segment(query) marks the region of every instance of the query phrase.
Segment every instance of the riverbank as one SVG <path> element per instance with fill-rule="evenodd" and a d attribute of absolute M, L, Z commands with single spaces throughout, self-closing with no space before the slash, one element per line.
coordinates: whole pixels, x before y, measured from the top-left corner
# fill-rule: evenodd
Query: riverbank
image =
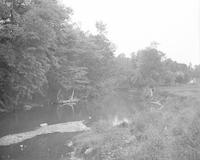
<path fill-rule="evenodd" d="M 101 112 L 103 118 L 97 119 L 89 123 L 92 131 L 69 133 L 55 133 L 37 136 L 21 143 L 15 144 L 5 147 L 0 147 L 1 159 L 10 160 L 67 160 L 75 157 L 84 160 L 102 160 L 117 159 L 121 158 L 121 160 L 138 159 L 166 159 L 177 160 L 188 159 L 192 156 L 197 160 L 199 156 L 200 144 L 198 140 L 200 137 L 199 133 L 200 119 L 200 110 L 199 108 L 200 102 L 196 95 L 198 93 L 190 88 L 190 95 L 179 95 L 183 89 L 173 88 L 173 92 L 169 92 L 165 89 L 160 90 L 155 94 L 155 98 L 161 102 L 164 107 L 160 109 L 155 106 L 152 109 L 152 104 L 142 98 L 138 104 L 132 102 L 134 95 L 128 94 L 122 94 L 108 97 L 104 100 L 102 108 L 104 112 Z M 78 113 L 73 116 L 69 110 L 66 110 L 66 112 L 62 112 L 65 119 L 70 119 L 70 115 L 72 121 L 81 117 Z M 30 117 L 28 125 L 36 126 L 31 122 L 36 114 L 34 114 L 32 118 Z M 52 120 L 54 114 L 47 114 L 47 119 Z M 43 116 L 38 112 L 38 119 Z M 90 104 L 91 109 L 95 104 Z M 26 118 L 25 120 L 28 120 L 28 114 Z M 21 124 L 25 124 L 23 120 Z M 45 121 L 43 119 L 40 123 Z M 182 158 L 176 158 L 180 156 Z"/>
<path fill-rule="evenodd" d="M 199 98 L 196 97 L 196 92 L 190 90 L 190 94 L 179 95 L 180 89 L 176 88 L 178 92 L 167 92 L 166 90 L 160 91 L 160 98 L 166 98 L 162 102 L 164 106 L 161 110 L 155 108 L 153 109 L 147 109 L 136 113 L 131 117 L 129 122 L 115 126 L 107 121 L 98 121 L 92 128 L 92 130 L 78 135 L 73 138 L 72 155 L 78 159 L 83 160 L 133 160 L 131 159 L 139 160 L 143 159 L 148 160 L 154 159 L 161 160 L 198 160 L 200 157 L 200 110 L 199 108 L 200 104 Z"/>

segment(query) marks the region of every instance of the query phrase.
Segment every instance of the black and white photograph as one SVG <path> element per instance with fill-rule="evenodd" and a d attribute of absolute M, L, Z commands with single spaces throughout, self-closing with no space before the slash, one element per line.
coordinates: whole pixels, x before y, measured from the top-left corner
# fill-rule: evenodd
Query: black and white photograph
<path fill-rule="evenodd" d="M 200 0 L 0 0 L 0 160 L 200 160 Z"/>

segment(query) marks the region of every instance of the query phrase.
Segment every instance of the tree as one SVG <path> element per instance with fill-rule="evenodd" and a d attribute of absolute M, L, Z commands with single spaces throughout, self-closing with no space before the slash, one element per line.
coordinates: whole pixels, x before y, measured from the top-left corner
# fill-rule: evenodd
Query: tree
<path fill-rule="evenodd" d="M 164 71 L 165 71 L 164 74 L 164 81 L 169 85 L 169 79 L 171 76 L 171 82 L 170 84 L 174 84 L 174 82 L 179 83 L 186 83 L 190 81 L 192 77 L 192 71 L 191 67 L 186 65 L 187 64 L 182 64 L 177 62 L 170 59 L 166 59 L 163 61 Z"/>
<path fill-rule="evenodd" d="M 106 26 L 102 21 L 98 21 L 97 23 L 96 21 L 95 27 L 96 25 L 97 33 L 100 35 L 104 35 L 108 32 L 106 30 Z"/>
<path fill-rule="evenodd" d="M 2 22 L 0 30 L 0 42 L 1 64 L 5 67 L 1 69 L 1 99 L 2 104 L 9 106 L 9 102 L 16 106 L 23 98 L 27 97 L 31 98 L 32 94 L 35 93 L 43 94 L 43 88 L 44 84 L 49 82 L 47 81 L 46 73 L 50 70 L 51 66 L 56 66 L 56 60 L 55 53 L 57 38 L 58 33 L 60 32 L 64 21 L 68 19 L 71 12 L 71 9 L 65 9 L 58 5 L 56 1 L 52 0 L 53 1 L 34 0 L 29 3 L 24 3 L 27 1 L 20 1 L 16 0 L 12 1 L 4 0 L 6 1 L 2 1 L 3 9 L 1 6 L 0 13 L 0 18 Z M 4 76 L 8 77 L 7 81 L 2 80 Z M 9 2 L 9 5 L 6 4 Z"/>
<path fill-rule="evenodd" d="M 134 77 L 132 78 L 133 82 L 133 84 L 136 88 L 138 86 L 142 87 L 153 85 L 158 85 L 161 80 L 162 69 L 163 69 L 162 63 L 162 59 L 164 55 L 164 54 L 156 49 L 151 47 L 147 47 L 146 49 L 140 50 L 137 52 L 136 61 L 136 65 L 137 69 L 135 71 Z"/>
<path fill-rule="evenodd" d="M 112 45 L 105 35 L 106 29 L 104 23 L 97 23 L 96 26 L 98 31 L 98 35 L 88 34 L 84 32 L 71 23 L 70 18 L 72 11 L 70 8 L 64 8 L 61 6 L 54 0 L 47 1 L 43 0 L 33 0 L 30 2 L 26 0 L 15 0 L 13 1 L 5 0 L 1 2 L 4 7 L 0 7 L 1 24 L 0 33 L 1 66 L 0 75 L 0 82 L 1 104 L 5 107 L 11 104 L 14 106 L 29 99 L 38 94 L 51 101 L 55 101 L 57 93 L 60 89 L 66 92 L 73 89 L 86 95 L 87 97 L 88 91 L 85 90 L 93 90 L 109 77 L 111 73 L 110 66 L 112 65 L 113 57 L 113 50 Z"/>
<path fill-rule="evenodd" d="M 194 67 L 193 76 L 197 81 L 199 84 L 200 80 L 200 65 L 197 65 Z"/>

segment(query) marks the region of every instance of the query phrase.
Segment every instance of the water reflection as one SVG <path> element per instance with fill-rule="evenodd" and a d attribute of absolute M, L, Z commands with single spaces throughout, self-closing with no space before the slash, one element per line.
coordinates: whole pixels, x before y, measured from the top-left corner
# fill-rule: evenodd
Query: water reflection
<path fill-rule="evenodd" d="M 0 113 L 0 136 L 5 136 L 3 135 L 21 132 L 28 131 L 35 129 L 40 126 L 41 123 L 45 123 L 50 124 L 60 123 L 72 121 L 79 120 L 87 119 L 89 114 L 88 115 L 88 111 L 86 109 L 85 104 L 75 105 L 75 110 L 73 113 L 70 106 L 58 107 L 54 105 L 49 107 L 39 108 L 37 107 L 27 111 L 18 111 L 14 113 Z"/>

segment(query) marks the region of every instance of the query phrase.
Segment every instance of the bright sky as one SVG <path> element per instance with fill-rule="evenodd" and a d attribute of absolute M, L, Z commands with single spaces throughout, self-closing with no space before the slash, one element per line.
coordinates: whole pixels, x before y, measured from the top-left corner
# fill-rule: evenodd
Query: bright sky
<path fill-rule="evenodd" d="M 140 49 L 144 48 L 149 45 L 153 40 L 160 44 L 158 49 L 166 53 L 166 56 L 180 62 L 187 63 L 192 62 L 192 64 L 200 64 L 200 11 L 200 4 L 199 0 L 61 0 L 75 11 L 72 19 L 80 25 L 82 29 L 87 30 L 91 32 L 95 32 L 95 21 L 102 21 L 107 24 L 108 38 L 116 45 L 117 49 L 116 54 L 125 53 L 128 57 L 131 52 L 135 52 Z"/>

